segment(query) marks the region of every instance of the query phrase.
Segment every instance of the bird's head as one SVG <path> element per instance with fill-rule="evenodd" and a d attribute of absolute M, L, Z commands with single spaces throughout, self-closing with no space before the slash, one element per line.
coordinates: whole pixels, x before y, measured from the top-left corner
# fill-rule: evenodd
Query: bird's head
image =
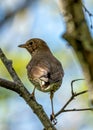
<path fill-rule="evenodd" d="M 29 40 L 24 44 L 22 44 L 17 47 L 24 48 L 26 48 L 31 54 L 32 55 L 39 50 L 39 51 L 43 50 L 47 51 L 45 50 L 49 50 L 49 49 L 46 43 L 44 43 L 46 42 L 41 39 L 37 38 L 34 38 Z"/>

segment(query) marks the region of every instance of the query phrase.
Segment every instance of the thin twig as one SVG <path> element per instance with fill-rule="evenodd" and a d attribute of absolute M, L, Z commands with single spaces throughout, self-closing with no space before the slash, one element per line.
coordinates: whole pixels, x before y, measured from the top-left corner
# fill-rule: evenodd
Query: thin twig
<path fill-rule="evenodd" d="M 90 12 L 85 6 L 82 2 L 82 5 L 85 11 L 89 16 L 90 22 L 91 24 L 90 25 L 91 29 L 93 29 L 93 25 L 92 20 L 93 14 L 91 13 Z"/>
<path fill-rule="evenodd" d="M 74 98 L 78 96 L 86 93 L 88 91 L 86 90 L 85 90 L 81 92 L 75 93 L 73 89 L 73 83 L 76 81 L 81 80 L 85 80 L 83 79 L 75 79 L 77 80 L 73 80 L 71 83 L 71 96 L 67 102 L 65 104 L 55 115 L 56 118 L 59 114 L 60 114 L 64 112 L 68 112 L 75 111 L 75 110 L 78 111 L 82 110 L 80 111 L 89 110 L 93 110 L 92 108 L 88 108 L 80 109 L 66 109 L 68 110 L 64 109 L 71 103 L 71 100 L 72 102 Z"/>
<path fill-rule="evenodd" d="M 72 100 L 77 96 L 78 96 L 87 92 L 87 90 L 80 92 L 75 94 L 74 92 L 74 96 L 73 94 L 68 101 L 66 103 L 55 115 L 56 118 L 59 114 L 60 114 L 64 112 L 66 107 L 72 102 L 70 101 L 74 101 Z"/>
<path fill-rule="evenodd" d="M 62 111 L 65 112 L 70 112 L 83 111 L 93 111 L 93 108 L 87 108 L 77 109 L 73 108 L 75 109 L 66 109 Z"/>
<path fill-rule="evenodd" d="M 73 84 L 75 82 L 81 80 L 85 80 L 83 79 L 74 79 L 76 80 L 72 80 L 71 83 L 71 94 L 74 95 Z"/>

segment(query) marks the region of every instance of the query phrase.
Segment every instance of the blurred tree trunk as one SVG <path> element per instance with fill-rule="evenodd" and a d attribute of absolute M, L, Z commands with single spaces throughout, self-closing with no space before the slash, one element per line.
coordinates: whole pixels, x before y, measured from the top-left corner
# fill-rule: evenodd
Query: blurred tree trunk
<path fill-rule="evenodd" d="M 60 0 L 60 7 L 64 17 L 66 24 L 66 31 L 63 36 L 68 42 L 70 46 L 71 45 L 77 56 L 79 60 L 85 76 L 85 78 L 87 82 L 89 93 L 89 98 L 92 104 L 93 104 L 93 41 L 87 25 L 84 14 L 82 7 L 83 9 L 83 6 L 81 2 L 83 2 L 80 0 Z"/>

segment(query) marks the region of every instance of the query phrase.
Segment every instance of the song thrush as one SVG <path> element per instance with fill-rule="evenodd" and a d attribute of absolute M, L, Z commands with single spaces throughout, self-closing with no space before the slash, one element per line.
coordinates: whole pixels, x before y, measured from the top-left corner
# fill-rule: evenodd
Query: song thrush
<path fill-rule="evenodd" d="M 31 54 L 32 58 L 28 64 L 26 68 L 27 68 L 27 72 L 29 80 L 33 83 L 34 87 L 33 93 L 34 95 L 35 88 L 36 88 L 41 91 L 44 92 L 50 92 L 50 96 L 52 109 L 52 118 L 54 118 L 53 102 L 53 98 L 54 92 L 61 86 L 63 75 L 64 77 L 64 73 L 61 63 L 54 57 L 46 43 L 42 39 L 36 38 L 34 38 L 29 40 L 24 44 L 18 46 L 22 48 L 26 48 L 30 54 Z"/>

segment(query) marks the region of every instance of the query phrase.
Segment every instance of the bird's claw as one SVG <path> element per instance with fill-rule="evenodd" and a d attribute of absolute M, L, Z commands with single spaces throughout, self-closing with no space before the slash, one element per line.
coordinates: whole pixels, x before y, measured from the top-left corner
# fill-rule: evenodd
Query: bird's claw
<path fill-rule="evenodd" d="M 50 117 L 50 119 L 53 123 L 55 126 L 57 123 L 57 119 L 56 119 L 54 114 L 51 114 Z"/>
<path fill-rule="evenodd" d="M 30 98 L 32 99 L 35 99 L 35 96 L 33 92 L 30 94 Z"/>

